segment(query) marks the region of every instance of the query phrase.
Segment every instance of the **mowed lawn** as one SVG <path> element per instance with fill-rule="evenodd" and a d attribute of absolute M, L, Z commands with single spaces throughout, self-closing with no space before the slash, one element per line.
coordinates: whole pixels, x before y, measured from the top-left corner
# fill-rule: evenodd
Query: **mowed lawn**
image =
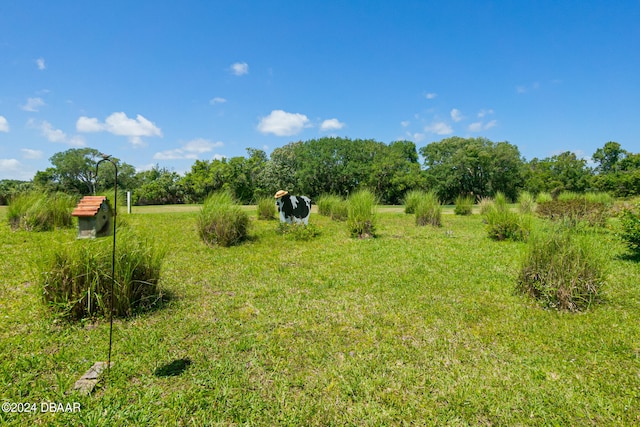
<path fill-rule="evenodd" d="M 596 233 L 594 250 L 606 250 L 608 279 L 604 302 L 579 315 L 542 309 L 537 303 L 515 292 L 516 279 L 525 244 L 489 241 L 480 216 L 443 215 L 443 228 L 415 227 L 414 217 L 395 207 L 380 210 L 378 239 L 350 239 L 345 223 L 334 222 L 313 213 L 310 220 L 322 233 L 308 242 L 276 234 L 276 221 L 257 221 L 253 208 L 247 208 L 252 218 L 251 239 L 236 248 L 209 248 L 199 240 L 196 228 L 197 209 L 153 208 L 136 209 L 126 217 L 127 226 L 168 250 L 160 285 L 169 300 L 158 309 L 114 322 L 113 370 L 89 397 L 67 392 L 92 363 L 107 359 L 109 324 L 105 319 L 69 324 L 55 319 L 41 302 L 34 261 L 75 238 L 75 229 L 40 233 L 11 232 L 0 209 L 0 401 L 37 403 L 37 413 L 0 413 L 0 425 L 156 426 L 337 426 L 452 425 L 510 426 L 519 425 L 625 426 L 640 425 L 640 263 L 624 256 L 625 249 L 612 229 Z M 40 413 L 40 402 L 81 403 L 80 413 Z M 185 371 L 174 376 L 156 376 L 157 369 L 181 358 L 192 361 Z"/>

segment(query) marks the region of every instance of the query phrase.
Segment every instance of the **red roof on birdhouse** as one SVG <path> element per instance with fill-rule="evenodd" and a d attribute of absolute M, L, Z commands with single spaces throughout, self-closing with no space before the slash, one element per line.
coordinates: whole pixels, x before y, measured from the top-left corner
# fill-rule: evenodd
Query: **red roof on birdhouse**
<path fill-rule="evenodd" d="M 72 216 L 83 217 L 92 217 L 96 215 L 99 211 L 103 203 L 107 203 L 107 198 L 104 196 L 85 196 L 80 201 L 72 213 Z"/>

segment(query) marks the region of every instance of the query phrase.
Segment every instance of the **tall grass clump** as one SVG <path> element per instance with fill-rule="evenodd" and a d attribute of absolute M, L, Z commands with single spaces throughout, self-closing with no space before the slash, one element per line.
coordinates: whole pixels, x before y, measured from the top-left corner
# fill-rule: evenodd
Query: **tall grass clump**
<path fill-rule="evenodd" d="M 505 195 L 499 191 L 495 196 L 493 205 L 487 211 L 484 219 L 489 237 L 499 241 L 504 240 L 521 241 L 526 240 L 529 234 L 531 226 L 531 219 L 529 215 L 520 214 L 510 211 Z"/>
<path fill-rule="evenodd" d="M 518 200 L 518 209 L 520 213 L 525 214 L 531 214 L 535 211 L 536 207 L 535 199 L 532 194 L 526 191 L 522 191 L 519 195 Z"/>
<path fill-rule="evenodd" d="M 8 207 L 7 214 L 7 218 L 12 229 L 21 229 L 29 231 L 48 231 L 59 228 L 68 228 L 73 226 L 73 218 L 71 214 L 76 202 L 75 197 L 61 192 L 51 193 L 32 192 L 22 193 L 13 198 Z"/>
<path fill-rule="evenodd" d="M 424 193 L 423 197 L 419 200 L 415 206 L 416 224 L 419 226 L 424 226 L 428 224 L 439 228 L 442 224 L 441 222 L 442 208 L 437 195 L 433 190 L 432 192 Z"/>
<path fill-rule="evenodd" d="M 460 195 L 456 198 L 454 212 L 457 215 L 471 215 L 474 201 L 473 197 Z"/>
<path fill-rule="evenodd" d="M 366 238 L 375 237 L 377 217 L 375 211 L 375 207 L 377 203 L 375 195 L 370 190 L 360 190 L 350 195 L 348 202 L 348 215 L 347 224 L 351 237 Z"/>
<path fill-rule="evenodd" d="M 550 230 L 539 230 L 533 233 L 529 240 L 527 249 L 520 270 L 517 288 L 521 291 L 535 298 L 547 307 L 576 312 L 584 310 L 599 299 L 605 280 L 605 274 L 603 270 L 604 260 L 598 255 L 602 252 L 594 249 L 594 237 L 587 234 L 577 234 L 569 228 L 556 225 Z"/>
<path fill-rule="evenodd" d="M 405 214 L 415 214 L 415 209 L 419 202 L 425 198 L 426 192 L 422 190 L 411 190 L 406 192 L 404 198 Z"/>
<path fill-rule="evenodd" d="M 158 284 L 165 252 L 156 248 L 152 243 L 141 239 L 129 230 L 117 234 L 115 268 L 115 282 L 112 281 L 112 239 L 84 239 L 53 249 L 39 260 L 39 280 L 45 302 L 57 313 L 70 320 L 76 320 L 86 317 L 108 315 L 112 284 L 114 292 L 114 316 L 128 316 L 136 311 L 149 308 L 161 300 L 161 294 Z"/>
<path fill-rule="evenodd" d="M 263 220 L 272 220 L 276 219 L 277 211 L 275 202 L 272 197 L 266 197 L 264 198 L 260 198 L 257 202 L 257 215 L 258 219 Z"/>
<path fill-rule="evenodd" d="M 573 193 L 561 193 L 556 200 L 539 203 L 536 212 L 538 215 L 546 219 L 563 221 L 575 227 L 579 223 L 584 223 L 590 226 L 604 227 L 610 215 L 610 205 L 600 199 L 593 197 L 589 198 L 584 195 L 580 195 Z"/>
<path fill-rule="evenodd" d="M 212 246 L 217 245 L 227 247 L 241 242 L 247 237 L 249 224 L 249 217 L 240 207 L 235 204 L 232 196 L 226 192 L 217 192 L 208 196 L 205 200 L 198 217 L 198 231 L 200 236 L 207 245 Z"/>
<path fill-rule="evenodd" d="M 541 192 L 539 193 L 538 193 L 535 199 L 536 203 L 538 203 L 538 204 L 554 200 L 550 192 Z"/>
<path fill-rule="evenodd" d="M 348 214 L 347 201 L 337 195 L 324 194 L 320 196 L 317 201 L 318 211 L 320 215 L 327 216 L 334 220 L 343 221 L 347 219 Z"/>
<path fill-rule="evenodd" d="M 622 230 L 620 234 L 621 237 L 625 243 L 635 256 L 640 256 L 640 216 L 631 210 L 628 209 L 623 211 L 620 220 Z M 638 207 L 640 210 L 640 203 Z"/>
<path fill-rule="evenodd" d="M 493 198 L 489 197 L 482 197 L 478 202 L 479 214 L 484 215 L 494 206 L 494 202 Z"/>

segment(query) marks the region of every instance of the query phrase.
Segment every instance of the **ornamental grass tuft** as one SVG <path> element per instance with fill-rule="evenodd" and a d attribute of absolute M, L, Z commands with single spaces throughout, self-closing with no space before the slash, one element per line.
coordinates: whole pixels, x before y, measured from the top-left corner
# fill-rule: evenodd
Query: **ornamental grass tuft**
<path fill-rule="evenodd" d="M 377 221 L 377 216 L 375 210 L 377 202 L 375 195 L 371 191 L 364 189 L 351 194 L 348 200 L 348 216 L 347 225 L 351 236 L 361 238 L 370 238 L 375 236 Z"/>
<path fill-rule="evenodd" d="M 442 224 L 441 218 L 442 214 L 442 207 L 435 191 L 430 191 L 432 192 L 425 193 L 421 199 L 417 203 L 414 208 L 416 217 L 416 225 L 420 226 L 431 225 L 435 227 L 440 227 Z"/>
<path fill-rule="evenodd" d="M 198 231 L 200 236 L 207 245 L 212 246 L 216 246 L 228 247 L 239 243 L 246 239 L 250 222 L 247 213 L 234 203 L 233 197 L 227 192 L 216 192 L 207 197 L 199 214 L 198 219 Z"/>
<path fill-rule="evenodd" d="M 108 315 L 110 303 L 111 286 L 114 290 L 114 316 L 128 316 L 137 311 L 147 309 L 159 302 L 162 296 L 158 284 L 165 252 L 156 248 L 151 242 L 138 238 L 133 232 L 127 230 L 117 233 L 115 267 L 115 283 L 111 277 L 113 239 L 82 239 L 52 249 L 38 261 L 38 277 L 45 303 L 56 313 L 69 320 Z"/>
<path fill-rule="evenodd" d="M 75 205 L 76 201 L 75 197 L 61 192 L 53 193 L 44 193 L 33 191 L 32 192 L 24 193 L 18 195 L 11 200 L 7 212 L 7 219 L 12 229 L 22 229 L 28 231 L 48 231 L 60 228 L 68 228 L 73 227 L 74 222 L 71 213 Z"/>

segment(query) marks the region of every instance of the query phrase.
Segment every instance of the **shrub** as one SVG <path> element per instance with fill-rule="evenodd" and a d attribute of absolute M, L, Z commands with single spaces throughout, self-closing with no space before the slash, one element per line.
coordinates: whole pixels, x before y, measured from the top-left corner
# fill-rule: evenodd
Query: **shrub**
<path fill-rule="evenodd" d="M 217 245 L 227 247 L 239 243 L 247 237 L 249 222 L 249 217 L 240 207 L 234 204 L 232 196 L 226 192 L 216 192 L 207 197 L 200 212 L 198 219 L 198 228 L 199 234 L 206 244 L 212 246 Z"/>
<path fill-rule="evenodd" d="M 348 218 L 347 222 L 348 228 L 352 237 L 366 238 L 375 237 L 376 224 L 377 220 L 375 212 L 376 199 L 373 193 L 368 190 L 361 190 L 352 194 L 348 200 Z"/>
<path fill-rule="evenodd" d="M 538 204 L 546 202 L 553 200 L 553 198 L 551 194 L 547 192 L 542 192 L 537 195 L 535 200 Z"/>
<path fill-rule="evenodd" d="M 489 197 L 482 197 L 479 201 L 478 203 L 479 211 L 481 215 L 485 215 L 495 204 L 493 199 Z"/>
<path fill-rule="evenodd" d="M 597 255 L 599 251 L 593 251 L 593 237 L 586 235 L 579 235 L 566 228 L 555 226 L 549 231 L 540 230 L 531 236 L 521 267 L 518 280 L 518 289 L 542 302 L 545 306 L 570 311 L 580 311 L 586 309 L 597 300 L 605 281 L 605 275 L 602 268 L 604 262 Z"/>
<path fill-rule="evenodd" d="M 419 226 L 424 226 L 428 224 L 433 226 L 440 227 L 441 225 L 441 212 L 442 210 L 440 202 L 435 192 L 433 191 L 428 193 L 424 193 L 423 198 L 419 200 L 415 206 L 416 224 Z"/>
<path fill-rule="evenodd" d="M 29 231 L 49 231 L 58 228 L 66 228 L 73 227 L 73 218 L 71 214 L 76 202 L 75 197 L 60 192 L 56 193 L 42 193 L 34 191 L 21 194 L 12 199 L 7 210 L 7 218 L 13 230 L 20 228 Z"/>
<path fill-rule="evenodd" d="M 456 198 L 454 212 L 457 215 L 471 215 L 474 202 L 473 198 L 469 196 L 464 196 L 460 195 Z"/>
<path fill-rule="evenodd" d="M 620 219 L 621 223 L 622 231 L 620 235 L 631 251 L 640 256 L 640 216 L 629 210 L 624 210 Z"/>
<path fill-rule="evenodd" d="M 406 192 L 404 197 L 405 213 L 407 214 L 411 214 L 415 213 L 415 209 L 418 203 L 425 198 L 426 193 L 421 190 L 411 190 Z"/>
<path fill-rule="evenodd" d="M 609 208 L 603 202 L 587 200 L 584 196 L 572 199 L 555 200 L 539 203 L 536 213 L 540 216 L 547 219 L 566 222 L 570 225 L 575 226 L 580 222 L 584 222 L 592 226 L 605 226 L 607 218 L 609 217 Z"/>
<path fill-rule="evenodd" d="M 149 242 L 140 239 L 130 231 L 117 233 L 115 268 L 115 283 L 112 282 L 111 274 L 112 262 L 112 239 L 82 239 L 53 250 L 39 260 L 39 279 L 45 302 L 64 317 L 73 320 L 89 316 L 108 315 L 112 284 L 114 291 L 114 316 L 130 316 L 134 311 L 150 307 L 162 299 L 158 284 L 162 264 L 165 253 L 157 249 Z"/>
<path fill-rule="evenodd" d="M 277 231 L 279 234 L 291 237 L 293 240 L 306 241 L 310 240 L 321 234 L 320 231 L 315 225 L 311 224 L 305 225 L 306 224 L 294 223 L 292 224 L 288 223 L 284 223 L 280 222 L 278 226 Z"/>
<path fill-rule="evenodd" d="M 494 202 L 486 211 L 484 220 L 487 225 L 488 236 L 495 240 L 506 240 L 521 241 L 526 240 L 530 232 L 531 220 L 528 215 L 519 214 L 511 212 L 507 203 L 506 196 L 499 191 L 495 196 Z"/>
<path fill-rule="evenodd" d="M 518 209 L 520 213 L 525 214 L 530 214 L 535 211 L 536 207 L 535 199 L 531 193 L 524 191 L 519 194 L 518 201 Z"/>
<path fill-rule="evenodd" d="M 262 198 L 258 200 L 257 205 L 257 215 L 258 219 L 265 220 L 272 220 L 276 219 L 277 210 L 274 199 L 272 198 Z"/>
<path fill-rule="evenodd" d="M 318 198 L 317 204 L 319 215 L 327 216 L 334 220 L 341 221 L 346 220 L 348 212 L 347 206 L 347 202 L 342 197 L 335 195 L 323 195 Z"/>

